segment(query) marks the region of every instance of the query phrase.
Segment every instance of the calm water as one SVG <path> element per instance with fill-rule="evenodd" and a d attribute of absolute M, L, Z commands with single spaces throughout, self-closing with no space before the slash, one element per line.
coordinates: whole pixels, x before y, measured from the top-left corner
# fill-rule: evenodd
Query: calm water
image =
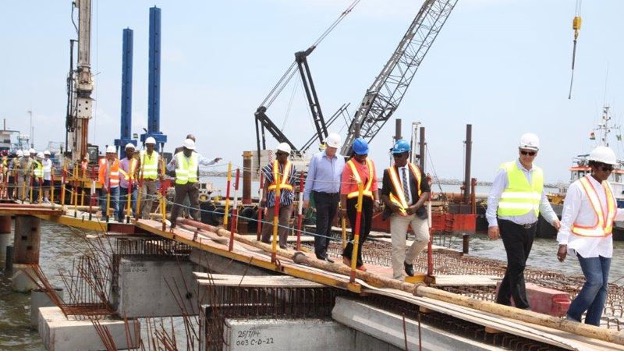
<path fill-rule="evenodd" d="M 45 350 L 37 330 L 30 327 L 30 294 L 14 293 L 10 287 L 10 279 L 1 272 L 0 277 L 0 350 Z M 85 251 L 87 247 L 83 239 L 84 231 L 78 231 L 72 232 L 70 228 L 42 221 L 41 231 L 42 241 L 42 246 L 40 254 L 40 265 L 54 286 L 64 288 L 64 285 L 59 275 L 59 270 L 69 270 L 72 264 L 72 260 L 77 254 Z M 555 240 L 537 239 L 527 265 L 538 267 L 545 267 L 551 270 L 560 270 L 569 275 L 581 275 L 579 266 L 576 260 L 568 258 L 565 263 L 558 263 L 555 255 L 557 247 Z M 501 241 L 491 241 L 484 235 L 476 235 L 471 237 L 470 248 L 471 255 L 494 259 L 505 260 L 505 252 Z M 611 272 L 611 282 L 624 282 L 624 242 L 616 242 Z M 461 246 L 461 240 L 457 240 L 456 245 Z M 4 268 L 3 262 L 0 268 Z"/>

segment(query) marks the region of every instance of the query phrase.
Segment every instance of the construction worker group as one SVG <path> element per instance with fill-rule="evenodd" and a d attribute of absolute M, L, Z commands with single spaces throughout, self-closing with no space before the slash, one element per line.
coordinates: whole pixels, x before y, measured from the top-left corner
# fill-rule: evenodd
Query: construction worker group
<path fill-rule="evenodd" d="M 53 165 L 50 151 L 38 152 L 35 149 L 31 148 L 10 153 L 6 150 L 1 152 L 2 162 L 0 165 L 0 198 L 32 203 L 50 203 L 50 199 L 53 173 Z"/>
<path fill-rule="evenodd" d="M 429 184 L 418 166 L 409 162 L 410 144 L 404 140 L 398 140 L 391 149 L 395 163 L 384 171 L 381 192 L 378 186 L 375 164 L 369 157 L 369 144 L 362 138 L 355 139 L 348 157 L 342 156 L 337 152 L 341 145 L 341 136 L 330 132 L 319 151 L 310 160 L 303 192 L 303 207 L 313 209 L 315 216 L 314 250 L 317 259 L 333 263 L 334 259 L 329 255 L 328 250 L 332 236 L 332 225 L 337 215 L 349 222 L 352 231 L 342 251 L 342 262 L 359 270 L 367 271 L 362 259 L 363 246 L 372 228 L 373 213 L 380 210 L 382 202 L 385 206 L 384 217 L 389 218 L 392 237 L 393 278 L 399 279 L 414 275 L 413 263 L 418 255 L 426 246 L 429 240 L 427 217 L 424 205 L 430 194 Z M 265 179 L 260 205 L 265 211 L 261 240 L 266 243 L 271 243 L 271 233 L 276 234 L 281 249 L 288 249 L 287 239 L 290 227 L 289 223 L 293 211 L 294 189 L 297 171 L 289 159 L 292 150 L 289 144 L 280 142 L 275 151 L 275 159 L 267 164 L 261 171 Z M 410 224 L 416 236 L 410 247 L 406 248 L 407 229 Z M 273 229 L 276 224 L 279 230 Z"/>

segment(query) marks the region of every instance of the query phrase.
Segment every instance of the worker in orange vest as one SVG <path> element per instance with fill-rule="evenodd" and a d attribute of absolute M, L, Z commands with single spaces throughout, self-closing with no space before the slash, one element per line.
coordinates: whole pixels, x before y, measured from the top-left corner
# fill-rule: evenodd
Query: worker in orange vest
<path fill-rule="evenodd" d="M 118 213 L 119 209 L 120 183 L 120 178 L 119 174 L 120 164 L 115 147 L 111 145 L 106 148 L 106 157 L 100 160 L 98 173 L 99 173 L 98 181 L 102 186 L 101 200 L 102 217 L 113 216 Z M 111 213 L 107 213 L 108 201 L 108 196 L 110 193 L 110 205 L 113 209 Z"/>
<path fill-rule="evenodd" d="M 353 247 L 353 242 L 355 235 L 355 227 L 357 219 L 357 212 L 359 192 L 359 183 L 363 188 L 363 195 L 361 209 L 358 246 L 357 250 L 356 267 L 358 270 L 367 271 L 362 260 L 362 247 L 367 238 L 370 233 L 372 227 L 373 211 L 379 209 L 379 197 L 375 166 L 373 161 L 368 156 L 369 148 L 368 144 L 363 138 L 359 137 L 354 142 L 352 148 L 354 156 L 347 162 L 342 174 L 340 194 L 340 213 L 343 218 L 348 216 L 349 221 L 352 229 L 348 242 L 342 253 L 343 259 L 343 263 L 348 266 L 351 266 Z"/>

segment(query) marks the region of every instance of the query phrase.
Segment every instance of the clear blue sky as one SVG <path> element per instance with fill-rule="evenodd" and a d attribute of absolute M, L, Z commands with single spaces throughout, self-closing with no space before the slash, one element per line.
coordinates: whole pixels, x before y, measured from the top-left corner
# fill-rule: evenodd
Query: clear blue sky
<path fill-rule="evenodd" d="M 463 178 L 465 125 L 473 124 L 473 177 L 490 182 L 500 162 L 515 159 L 519 135 L 529 131 L 539 134 L 542 146 L 536 163 L 544 168 L 547 182 L 568 181 L 571 158 L 593 148 L 588 135 L 599 121 L 602 105 L 609 104 L 616 122 L 622 121 L 624 72 L 622 47 L 624 0 L 584 1 L 581 11 L 583 26 L 579 37 L 573 97 L 568 100 L 575 0 L 461 0 L 424 60 L 394 117 L 403 119 L 403 135 L 407 135 L 412 122 L 420 121 L 426 128 L 429 154 L 428 171 L 442 178 Z M 220 156 L 240 168 L 242 151 L 256 149 L 254 111 L 293 60 L 293 52 L 308 48 L 352 1 L 348 0 L 234 0 L 230 1 L 94 0 L 92 51 L 92 70 L 95 74 L 96 115 L 90 124 L 90 142 L 101 147 L 119 138 L 122 29 L 134 29 L 133 132 L 140 133 L 147 125 L 148 9 L 156 4 L 162 11 L 161 130 L 169 137 L 168 151 L 179 145 L 188 132 L 198 137 L 198 150 L 206 156 Z M 65 81 L 69 68 L 69 39 L 77 38 L 71 21 L 71 0 L 3 1 L 0 5 L 0 46 L 0 118 L 6 119 L 7 127 L 29 133 L 29 110 L 33 111 L 35 147 L 42 150 L 49 141 L 65 141 L 64 120 L 66 105 Z M 423 2 L 403 0 L 363 0 L 308 58 L 324 113 L 328 117 L 344 103 L 351 103 L 351 115 L 401 38 Z M 315 132 L 297 79 L 270 108 L 269 115 L 295 144 L 302 145 Z M 389 121 L 371 144 L 371 155 L 380 171 L 388 165 L 395 120 Z M 346 129 L 341 125 L 334 128 L 344 136 Z M 622 158 L 622 147 L 613 147 Z"/>

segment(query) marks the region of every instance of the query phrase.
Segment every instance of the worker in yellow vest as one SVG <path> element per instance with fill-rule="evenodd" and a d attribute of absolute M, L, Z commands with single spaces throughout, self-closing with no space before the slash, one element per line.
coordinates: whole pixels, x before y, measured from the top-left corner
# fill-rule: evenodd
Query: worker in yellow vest
<path fill-rule="evenodd" d="M 32 168 L 33 178 L 34 176 L 33 183 L 33 203 L 39 203 L 39 197 L 44 195 L 39 195 L 39 190 L 43 188 L 43 175 L 44 175 L 42 162 L 44 157 L 43 153 L 39 151 L 36 155 L 33 161 Z"/>
<path fill-rule="evenodd" d="M 351 229 L 349 240 L 342 253 L 343 263 L 348 266 L 351 266 L 357 214 L 359 191 L 359 184 L 361 184 L 363 189 L 363 193 L 361 209 L 358 246 L 357 250 L 356 267 L 359 270 L 366 271 L 362 258 L 362 253 L 363 245 L 371 231 L 372 225 L 373 211 L 379 209 L 380 204 L 375 166 L 373 161 L 368 157 L 369 149 L 368 143 L 362 138 L 358 137 L 354 142 L 352 146 L 353 154 L 352 158 L 347 162 L 341 177 L 340 200 L 340 213 L 343 218 L 348 217 Z"/>
<path fill-rule="evenodd" d="M 278 227 L 279 246 L 283 249 L 287 249 L 287 238 L 290 231 L 290 220 L 293 210 L 294 193 L 293 188 L 295 180 L 296 168 L 288 159 L 291 152 L 291 147 L 286 143 L 280 143 L 276 150 L 276 160 L 265 166 L 262 170 L 265 179 L 264 184 L 263 197 L 261 200 L 260 206 L 265 209 L 264 222 L 262 226 L 261 241 L 265 243 L 271 243 L 271 237 L 273 233 L 273 219 L 275 215 L 276 189 L 279 188 L 280 193 L 279 204 Z M 279 178 L 279 184 L 276 183 Z"/>
<path fill-rule="evenodd" d="M 158 190 L 157 183 L 158 180 L 162 180 L 163 177 L 159 163 L 160 163 L 160 157 L 159 153 L 155 151 L 156 141 L 154 137 L 148 137 L 145 141 L 146 150 L 141 151 L 140 156 L 140 164 L 139 179 L 142 184 L 141 195 L 141 206 L 140 213 L 142 219 L 148 219 L 155 199 L 156 199 Z"/>
<path fill-rule="evenodd" d="M 414 164 L 409 162 L 411 147 L 408 141 L 401 139 L 396 141 L 391 151 L 395 163 L 384 171 L 382 183 L 381 198 L 385 205 L 383 218 L 390 220 L 390 227 L 392 246 L 392 258 L 393 278 L 403 281 L 405 277 L 404 272 L 409 276 L 415 276 L 413 263 L 417 257 L 427 246 L 429 242 L 429 225 L 427 220 L 428 216 L 424 203 L 430 199 L 430 185 L 422 170 Z M 410 247 L 406 248 L 408 228 L 410 226 L 414 234 L 414 240 Z"/>
<path fill-rule="evenodd" d="M 175 200 L 171 211 L 170 224 L 171 229 L 175 229 L 177 219 L 180 209 L 183 204 L 184 198 L 188 195 L 190 202 L 190 215 L 195 221 L 200 221 L 199 210 L 199 177 L 198 173 L 199 161 L 199 154 L 195 152 L 195 142 L 191 139 L 185 139 L 182 151 L 175 154 L 171 161 L 167 166 L 167 170 L 175 173 Z"/>
<path fill-rule="evenodd" d="M 612 233 L 614 221 L 624 221 L 624 209 L 618 208 L 614 192 L 607 180 L 618 163 L 615 154 L 611 148 L 604 146 L 599 146 L 592 150 L 588 158 L 591 174 L 581 178 L 572 183 L 567 190 L 562 213 L 561 226 L 557 236 L 557 240 L 559 244 L 557 255 L 558 261 L 563 262 L 568 254 L 576 256 L 586 280 L 582 288 L 571 304 L 566 315 L 569 320 L 580 322 L 585 311 L 585 324 L 600 326 L 601 319 L 608 292 L 608 283 L 611 260 L 613 256 L 613 240 Z"/>
<path fill-rule="evenodd" d="M 512 297 L 515 307 L 522 309 L 529 309 L 530 305 L 527 298 L 524 275 L 524 271 L 536 233 L 538 217 L 541 213 L 545 220 L 552 224 L 556 229 L 560 228 L 560 223 L 548 200 L 544 191 L 544 177 L 542 169 L 533 164 L 539 150 L 539 138 L 534 133 L 526 133 L 521 136 L 518 148 L 519 157 L 514 161 L 503 163 L 499 169 L 494 180 L 487 201 L 486 217 L 489 225 L 488 230 L 489 238 L 493 240 L 502 238 L 507 257 L 507 268 L 503 279 L 499 286 L 496 299 L 497 303 L 510 306 Z"/>

